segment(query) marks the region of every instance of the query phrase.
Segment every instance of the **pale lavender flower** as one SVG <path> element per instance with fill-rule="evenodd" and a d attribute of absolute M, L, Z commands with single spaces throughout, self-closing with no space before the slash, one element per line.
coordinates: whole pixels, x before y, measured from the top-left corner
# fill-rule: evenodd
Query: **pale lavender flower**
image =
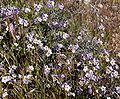
<path fill-rule="evenodd" d="M 49 46 L 45 46 L 44 49 L 46 52 L 47 50 L 46 55 L 48 57 L 52 54 L 52 50 L 49 48 L 47 47 Z"/>
<path fill-rule="evenodd" d="M 12 74 L 12 78 L 15 78 L 18 76 L 16 74 Z M 15 80 L 16 79 L 14 79 L 14 80 Z"/>
<path fill-rule="evenodd" d="M 117 55 L 120 59 L 120 51 Z"/>
<path fill-rule="evenodd" d="M 89 59 L 93 58 L 93 54 L 92 53 L 88 53 L 87 56 L 88 60 Z"/>
<path fill-rule="evenodd" d="M 118 86 L 115 88 L 118 94 L 120 94 L 120 86 Z"/>
<path fill-rule="evenodd" d="M 28 71 L 33 71 L 34 69 L 34 67 L 32 66 L 28 66 L 27 70 L 28 68 Z"/>
<path fill-rule="evenodd" d="M 57 21 L 53 22 L 55 21 L 52 22 L 53 26 L 55 26 L 59 24 Z"/>
<path fill-rule="evenodd" d="M 65 78 L 65 75 L 63 74 L 61 74 L 61 78 Z"/>
<path fill-rule="evenodd" d="M 10 76 L 4 76 L 4 78 L 3 76 L 1 81 L 4 83 L 6 83 L 12 79 L 12 77 Z"/>
<path fill-rule="evenodd" d="M 100 69 L 100 67 L 101 66 L 97 65 L 95 66 L 96 70 Z"/>
<path fill-rule="evenodd" d="M 58 50 L 60 50 L 63 46 L 63 45 L 59 43 L 57 44 L 58 46 Z"/>
<path fill-rule="evenodd" d="M 82 87 L 86 82 L 86 78 L 85 77 L 81 77 L 80 79 L 79 77 L 79 83 Z"/>
<path fill-rule="evenodd" d="M 79 45 L 77 44 L 75 45 L 74 46 L 72 50 L 76 50 L 75 51 L 79 48 Z"/>
<path fill-rule="evenodd" d="M 29 83 L 29 79 L 28 81 L 27 76 L 24 76 L 23 82 L 24 84 L 28 84 Z"/>
<path fill-rule="evenodd" d="M 97 78 L 94 74 L 91 79 L 95 81 L 97 80 Z"/>
<path fill-rule="evenodd" d="M 21 39 L 20 38 L 20 36 L 18 35 L 16 35 L 17 40 Z"/>
<path fill-rule="evenodd" d="M 109 97 L 107 97 L 107 99 L 112 99 Z"/>
<path fill-rule="evenodd" d="M 106 62 L 107 62 L 111 61 L 110 60 L 108 56 L 107 55 L 105 56 Z"/>
<path fill-rule="evenodd" d="M 65 82 L 62 86 L 63 89 L 64 87 L 65 91 L 69 92 L 70 91 L 72 87 L 66 83 Z"/>
<path fill-rule="evenodd" d="M 119 78 L 118 77 L 118 71 L 115 71 L 115 70 L 111 73 L 111 77 Z"/>
<path fill-rule="evenodd" d="M 119 65 L 116 64 L 115 67 L 116 71 L 117 70 L 119 69 Z"/>
<path fill-rule="evenodd" d="M 82 87 L 86 81 L 85 79 L 80 79 L 79 83 Z"/>
<path fill-rule="evenodd" d="M 103 45 L 103 41 L 99 38 L 97 43 L 100 43 L 98 44 Z"/>
<path fill-rule="evenodd" d="M 85 51 L 82 55 L 82 59 L 85 61 L 86 59 L 86 55 Z"/>
<path fill-rule="evenodd" d="M 41 19 L 42 17 L 42 21 L 47 21 L 48 19 L 48 14 L 42 14 Z"/>
<path fill-rule="evenodd" d="M 68 49 L 71 49 L 73 54 L 74 52 L 75 54 L 76 50 L 80 47 L 79 46 L 78 44 L 74 45 L 71 45 L 71 43 Z"/>
<path fill-rule="evenodd" d="M 45 46 L 44 49 L 45 51 L 49 50 L 48 46 Z"/>
<path fill-rule="evenodd" d="M 93 62 L 94 65 L 99 65 L 99 60 L 96 60 L 94 57 Z"/>
<path fill-rule="evenodd" d="M 21 79 L 22 77 L 22 75 L 20 74 L 18 74 L 18 78 Z"/>
<path fill-rule="evenodd" d="M 52 50 L 50 49 L 49 49 L 46 54 L 47 58 L 48 57 L 52 54 Z"/>
<path fill-rule="evenodd" d="M 0 66 L 0 70 L 1 72 L 4 68 L 4 65 L 1 61 Z M 1 56 L 2 56 L 2 55 L 1 54 Z"/>
<path fill-rule="evenodd" d="M 85 77 L 90 78 L 90 75 L 88 71 L 85 75 Z"/>
<path fill-rule="evenodd" d="M 10 73 L 14 73 L 14 71 L 11 67 L 8 72 Z"/>
<path fill-rule="evenodd" d="M 62 66 L 62 62 L 61 64 L 59 61 L 58 66 Z"/>
<path fill-rule="evenodd" d="M 85 78 L 86 77 L 90 79 L 92 79 L 93 75 L 93 71 L 91 70 L 85 74 Z"/>
<path fill-rule="evenodd" d="M 48 8 L 50 8 L 54 7 L 55 3 L 53 0 L 48 0 L 47 4 Z"/>
<path fill-rule="evenodd" d="M 17 47 L 18 47 L 19 44 L 18 43 L 14 43 L 14 46 Z"/>
<path fill-rule="evenodd" d="M 112 71 L 113 71 L 113 70 L 112 66 L 107 67 Z"/>
<path fill-rule="evenodd" d="M 26 26 L 28 26 L 28 21 L 19 17 L 19 21 L 18 19 L 19 23 L 20 24 Z"/>
<path fill-rule="evenodd" d="M 37 17 L 36 19 L 38 22 L 42 22 L 42 18 L 41 17 Z"/>
<path fill-rule="evenodd" d="M 35 49 L 34 45 L 33 47 L 32 44 L 28 44 L 27 46 L 27 50 L 31 49 Z"/>
<path fill-rule="evenodd" d="M 53 74 L 51 75 L 53 82 L 55 82 L 59 79 L 57 79 L 57 75 Z"/>
<path fill-rule="evenodd" d="M 3 10 L 2 13 L 7 16 L 9 15 L 18 14 L 19 12 L 18 8 L 14 7 L 15 6 L 12 7 L 8 6 L 10 7 L 6 7 L 1 10 Z"/>
<path fill-rule="evenodd" d="M 99 93 L 98 89 L 97 88 L 96 93 Z"/>
<path fill-rule="evenodd" d="M 89 60 L 88 62 L 91 66 L 92 64 L 92 60 Z"/>
<path fill-rule="evenodd" d="M 31 78 L 34 76 L 30 74 L 26 75 L 25 75 L 23 79 L 23 83 L 25 84 L 29 84 L 27 83 L 31 82 Z"/>
<path fill-rule="evenodd" d="M 5 91 L 2 95 L 3 99 L 4 98 L 9 95 L 8 94 L 7 91 L 6 93 Z"/>
<path fill-rule="evenodd" d="M 72 96 L 75 97 L 75 93 L 71 92 L 70 93 L 69 91 L 68 96 Z"/>
<path fill-rule="evenodd" d="M 29 36 L 28 34 L 26 35 L 30 42 L 33 42 L 34 38 L 34 34 L 30 34 Z"/>
<path fill-rule="evenodd" d="M 114 62 L 116 62 L 113 58 L 110 62 L 110 63 L 112 66 L 117 64 Z"/>
<path fill-rule="evenodd" d="M 31 9 L 29 8 L 24 8 L 25 13 L 27 13 L 31 11 Z"/>
<path fill-rule="evenodd" d="M 64 10 L 64 5 L 59 3 L 58 4 L 58 8 L 62 10 L 63 8 Z"/>
<path fill-rule="evenodd" d="M 86 72 L 88 71 L 88 66 L 84 66 L 83 71 Z"/>
<path fill-rule="evenodd" d="M 19 19 L 19 24 L 22 24 L 20 25 L 24 24 L 24 19 L 20 18 Z"/>
<path fill-rule="evenodd" d="M 101 91 L 106 92 L 106 87 L 104 86 L 102 86 L 100 87 Z"/>
<path fill-rule="evenodd" d="M 4 39 L 3 38 L 3 36 L 0 36 L 0 40 Z"/>
<path fill-rule="evenodd" d="M 81 65 L 81 62 L 78 62 L 77 65 L 77 67 Z"/>
<path fill-rule="evenodd" d="M 36 17 L 33 21 L 34 24 L 37 24 L 38 21 Z"/>
<path fill-rule="evenodd" d="M 92 94 L 92 85 L 88 85 L 88 93 L 91 94 Z"/>
<path fill-rule="evenodd" d="M 34 6 L 34 10 L 37 12 L 39 12 L 43 6 L 40 4 L 36 4 L 35 2 Z"/>
<path fill-rule="evenodd" d="M 105 54 L 109 56 L 109 51 L 108 53 L 107 49 L 103 49 L 104 53 Z"/>
<path fill-rule="evenodd" d="M 47 75 L 49 74 L 51 69 L 47 66 L 49 65 L 45 65 L 44 68 L 44 74 Z"/>
<path fill-rule="evenodd" d="M 99 29 L 101 30 L 105 30 L 105 28 L 103 24 L 100 24 Z"/>
<path fill-rule="evenodd" d="M 82 40 L 82 36 L 78 36 L 78 40 L 82 41 L 80 40 Z"/>
<path fill-rule="evenodd" d="M 63 35 L 63 39 L 67 39 L 69 36 L 70 35 L 64 32 Z"/>
<path fill-rule="evenodd" d="M 79 88 L 76 89 L 78 95 L 79 94 L 83 92 L 83 89 L 79 87 Z"/>
<path fill-rule="evenodd" d="M 68 66 L 71 62 L 69 58 L 68 60 L 65 60 L 68 62 L 66 62 Z"/>
<path fill-rule="evenodd" d="M 69 24 L 68 21 L 65 21 L 63 25 L 63 27 L 65 27 Z"/>
<path fill-rule="evenodd" d="M 35 39 L 34 39 L 33 43 L 37 44 L 41 46 L 43 45 L 41 42 L 41 40 Z"/>
<path fill-rule="evenodd" d="M 106 74 L 110 74 L 111 72 L 111 70 L 107 68 L 106 70 Z"/>
<path fill-rule="evenodd" d="M 12 65 L 12 69 L 14 69 L 14 71 L 17 67 L 18 66 Z"/>
<path fill-rule="evenodd" d="M 68 69 L 69 71 L 72 70 L 73 67 L 72 66 L 68 66 Z"/>
<path fill-rule="evenodd" d="M 101 37 L 104 37 L 104 33 L 103 34 L 102 32 Z"/>

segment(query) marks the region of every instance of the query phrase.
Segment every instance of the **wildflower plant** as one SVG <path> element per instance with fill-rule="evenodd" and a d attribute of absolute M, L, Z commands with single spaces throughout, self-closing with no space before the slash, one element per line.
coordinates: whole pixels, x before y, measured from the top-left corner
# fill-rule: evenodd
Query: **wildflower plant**
<path fill-rule="evenodd" d="M 97 33 L 97 35 L 93 34 L 90 26 L 83 19 L 82 24 L 80 17 L 84 10 L 77 9 L 78 5 L 76 7 L 69 10 L 65 9 L 63 4 L 56 2 L 52 0 L 45 0 L 35 1 L 31 0 L 28 2 L 21 0 L 20 1 L 12 2 L 7 4 L 4 2 L 1 3 L 0 12 L 0 60 L 0 98 L 15 99 L 63 99 L 87 99 L 85 98 L 94 99 L 92 98 L 99 99 L 105 98 L 110 99 L 120 97 L 120 70 L 119 53 L 114 53 L 110 52 L 107 48 L 105 35 L 102 35 L 102 40 Z M 85 7 L 90 7 L 90 0 L 84 0 Z M 103 29 L 102 25 L 98 28 Z"/>

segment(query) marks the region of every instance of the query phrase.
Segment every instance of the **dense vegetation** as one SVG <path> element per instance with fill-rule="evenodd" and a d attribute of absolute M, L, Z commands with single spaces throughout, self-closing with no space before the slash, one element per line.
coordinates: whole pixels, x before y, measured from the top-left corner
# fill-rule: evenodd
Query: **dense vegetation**
<path fill-rule="evenodd" d="M 114 19 L 112 22 L 112 17 L 108 16 L 106 10 L 101 8 L 111 7 L 113 10 L 113 17 L 115 13 L 119 13 L 119 1 L 114 0 L 103 2 L 89 0 L 85 0 L 77 2 L 68 3 L 61 1 L 45 0 L 40 0 L 36 1 L 32 0 L 6 0 L 4 1 L 0 1 L 0 41 L 0 99 L 120 99 L 120 51 L 118 47 L 117 50 L 110 49 L 110 44 L 112 29 L 118 34 L 120 33 L 119 31 L 120 27 Z M 113 23 L 117 24 L 118 28 L 113 28 L 109 26 L 112 26 L 108 23 Z M 120 17 L 117 17 L 118 22 Z"/>

